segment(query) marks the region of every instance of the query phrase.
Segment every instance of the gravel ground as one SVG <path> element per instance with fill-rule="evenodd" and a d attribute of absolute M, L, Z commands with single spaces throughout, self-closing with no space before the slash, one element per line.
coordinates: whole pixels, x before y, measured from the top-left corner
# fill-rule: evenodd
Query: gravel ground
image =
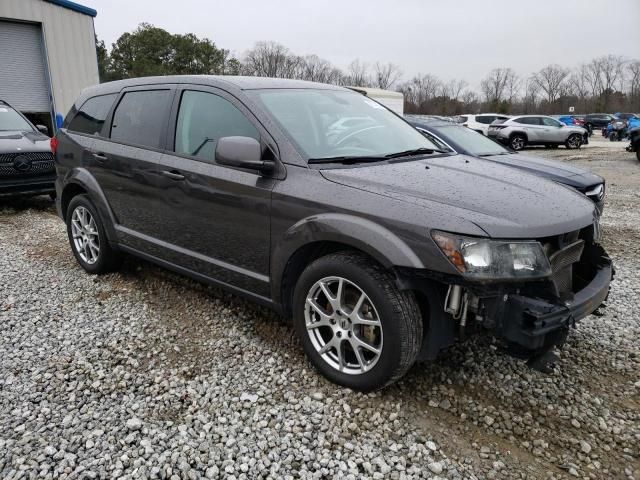
<path fill-rule="evenodd" d="M 553 374 L 543 375 L 500 353 L 488 338 L 472 339 L 446 353 L 434 363 L 415 366 L 403 380 L 382 392 L 364 395 L 331 385 L 311 369 L 290 329 L 268 311 L 213 288 L 207 287 L 131 258 L 119 273 L 100 277 L 88 276 L 78 267 L 67 244 L 64 226 L 45 197 L 0 203 L 0 406 L 0 479 L 35 478 L 248 478 L 506 478 L 640 478 L 640 244 L 640 165 L 632 154 L 596 142 L 580 152 L 535 150 L 539 154 L 590 168 L 608 179 L 608 195 L 603 223 L 606 246 L 616 262 L 617 274 L 605 314 L 584 319 L 570 337 Z"/>

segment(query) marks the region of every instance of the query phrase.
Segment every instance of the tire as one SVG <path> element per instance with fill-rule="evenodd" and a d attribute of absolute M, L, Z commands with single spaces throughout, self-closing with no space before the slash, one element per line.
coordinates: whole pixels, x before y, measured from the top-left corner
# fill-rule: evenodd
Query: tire
<path fill-rule="evenodd" d="M 611 132 L 608 137 L 611 142 L 613 142 L 617 140 L 617 136 L 615 132 Z"/>
<path fill-rule="evenodd" d="M 593 128 L 594 128 L 592 124 L 591 123 L 587 123 L 585 126 L 585 127 L 587 131 L 589 136 L 591 136 L 593 133 Z"/>
<path fill-rule="evenodd" d="M 395 285 L 394 278 L 379 265 L 364 255 L 348 252 L 338 252 L 321 258 L 310 264 L 301 275 L 295 287 L 293 302 L 293 322 L 306 354 L 317 370 L 332 382 L 359 391 L 367 392 L 385 387 L 402 377 L 416 360 L 421 346 L 423 325 L 420 310 L 413 292 L 401 291 Z M 338 300 L 339 285 L 342 285 L 342 300 Z M 353 309 L 359 302 L 360 306 L 357 316 Z M 307 324 L 323 325 L 307 329 Z M 361 325 L 358 321 L 368 321 L 368 325 Z M 370 348 L 360 347 L 364 341 Z"/>
<path fill-rule="evenodd" d="M 527 140 L 525 136 L 521 134 L 513 134 L 509 139 L 509 146 L 515 151 L 521 151 L 526 146 L 527 142 Z"/>
<path fill-rule="evenodd" d="M 638 146 L 636 150 L 636 156 L 638 161 L 640 162 L 640 146 Z"/>
<path fill-rule="evenodd" d="M 119 267 L 121 259 L 120 254 L 112 249 L 108 242 L 102 222 L 95 207 L 87 195 L 82 194 L 73 197 L 68 206 L 66 217 L 67 231 L 70 245 L 73 253 L 80 266 L 87 272 L 93 274 L 101 274 L 113 271 Z"/>
<path fill-rule="evenodd" d="M 569 136 L 565 143 L 565 147 L 568 149 L 578 149 L 581 147 L 583 139 L 582 140 L 582 135 L 578 133 L 574 133 L 570 135 Z"/>

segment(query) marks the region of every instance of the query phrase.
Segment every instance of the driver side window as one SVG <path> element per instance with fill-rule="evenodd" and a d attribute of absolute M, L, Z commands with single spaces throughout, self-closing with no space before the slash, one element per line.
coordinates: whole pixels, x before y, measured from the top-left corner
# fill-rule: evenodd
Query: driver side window
<path fill-rule="evenodd" d="M 254 138 L 260 142 L 260 136 L 258 131 L 245 116 L 242 112 L 227 100 L 215 94 L 199 91 L 186 91 L 182 94 L 176 127 L 174 152 L 201 159 L 210 162 L 214 162 L 217 142 L 220 138 L 230 136 L 245 136 Z"/>
<path fill-rule="evenodd" d="M 542 121 L 543 125 L 553 127 L 560 127 L 561 125 L 562 124 L 558 121 L 554 119 L 545 117 L 542 117 Z"/>

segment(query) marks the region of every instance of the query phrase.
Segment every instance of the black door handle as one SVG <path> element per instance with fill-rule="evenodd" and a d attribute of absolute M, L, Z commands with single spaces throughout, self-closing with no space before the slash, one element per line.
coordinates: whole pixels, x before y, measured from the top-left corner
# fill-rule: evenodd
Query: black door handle
<path fill-rule="evenodd" d="M 173 180 L 184 180 L 185 176 L 180 173 L 179 172 L 174 170 L 175 171 L 162 171 L 161 174 Z"/>
<path fill-rule="evenodd" d="M 94 158 L 95 159 L 100 163 L 102 163 L 108 161 L 108 157 L 105 155 L 101 153 L 94 153 L 92 154 Z"/>

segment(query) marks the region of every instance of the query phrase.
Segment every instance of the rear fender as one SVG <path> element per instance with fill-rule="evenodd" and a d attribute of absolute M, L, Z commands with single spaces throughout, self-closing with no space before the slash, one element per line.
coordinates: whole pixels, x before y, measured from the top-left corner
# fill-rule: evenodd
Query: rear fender
<path fill-rule="evenodd" d="M 113 245 L 117 244 L 117 235 L 114 227 L 116 220 L 110 208 L 104 193 L 95 179 L 85 168 L 74 168 L 68 172 L 64 179 L 63 183 L 62 196 L 64 196 L 64 192 L 72 185 L 77 185 L 87 192 L 88 196 L 97 209 L 108 239 L 109 243 Z M 66 212 L 60 212 L 66 217 Z"/>

